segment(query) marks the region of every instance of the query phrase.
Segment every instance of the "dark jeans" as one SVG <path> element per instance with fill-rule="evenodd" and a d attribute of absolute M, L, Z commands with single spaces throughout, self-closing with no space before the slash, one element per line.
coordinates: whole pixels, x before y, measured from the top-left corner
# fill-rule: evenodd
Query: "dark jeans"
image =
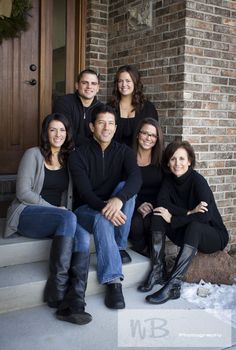
<path fill-rule="evenodd" d="M 78 252 L 89 252 L 90 241 L 90 237 L 89 233 L 85 230 L 77 223 L 77 219 L 76 215 L 72 212 L 63 208 L 40 206 L 36 205 L 32 205 L 26 207 L 22 212 L 20 216 L 18 227 L 18 233 L 24 236 L 32 238 L 42 238 L 51 237 L 55 235 L 74 237 L 74 246 L 73 251 Z"/>

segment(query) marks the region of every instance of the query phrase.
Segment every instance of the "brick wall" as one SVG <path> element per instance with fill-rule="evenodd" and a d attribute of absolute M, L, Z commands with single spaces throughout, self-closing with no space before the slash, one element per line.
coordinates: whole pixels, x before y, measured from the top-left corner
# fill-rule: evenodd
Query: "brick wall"
<path fill-rule="evenodd" d="M 111 94 L 113 76 L 119 66 L 127 63 L 136 65 L 141 72 L 146 94 L 152 102 L 156 105 L 167 143 L 177 136 L 188 140 L 193 144 L 196 151 L 198 160 L 197 169 L 206 176 L 212 188 L 225 223 L 231 234 L 231 245 L 236 248 L 236 113 L 236 2 L 221 0 L 152 0 L 152 26 L 130 31 L 128 24 L 129 20 L 128 9 L 136 7 L 146 2 L 129 0 L 95 1 L 88 1 L 88 12 L 89 16 L 88 27 L 87 61 L 90 66 L 97 67 L 104 72 L 104 81 L 102 93 L 102 99 Z"/>
<path fill-rule="evenodd" d="M 236 116 L 236 1 L 213 0 L 197 1 L 187 0 L 186 5 L 186 29 L 185 52 L 183 123 L 182 137 L 189 140 L 194 144 L 197 151 L 199 171 L 207 177 L 213 191 L 226 226 L 232 234 L 231 243 L 236 245 Z"/>
<path fill-rule="evenodd" d="M 87 3 L 87 31 L 86 54 L 86 67 L 93 69 L 98 72 L 101 76 L 101 88 L 99 94 L 99 98 L 105 102 L 107 95 L 107 79 L 108 39 L 108 10 L 109 0 L 88 0 Z"/>

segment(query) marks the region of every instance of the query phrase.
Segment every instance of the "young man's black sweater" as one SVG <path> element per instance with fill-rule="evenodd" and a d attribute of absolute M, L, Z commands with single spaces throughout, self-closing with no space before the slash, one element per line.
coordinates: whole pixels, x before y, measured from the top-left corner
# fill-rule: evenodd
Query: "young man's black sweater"
<path fill-rule="evenodd" d="M 91 114 L 94 108 L 100 105 L 102 103 L 95 96 L 93 100 L 89 107 L 84 107 L 77 91 L 75 93 L 62 96 L 56 98 L 54 104 L 53 108 L 53 112 L 61 113 L 65 115 L 70 121 L 72 126 L 73 136 L 74 141 L 77 147 L 78 146 L 86 142 L 93 137 L 89 127 L 89 123 L 91 122 Z"/>
<path fill-rule="evenodd" d="M 172 174 L 166 176 L 159 193 L 157 201 L 157 205 L 167 208 L 172 215 L 171 224 L 171 228 L 175 230 L 180 228 L 193 221 L 196 221 L 208 224 L 218 230 L 221 236 L 222 242 L 222 246 L 226 245 L 228 241 L 228 233 L 223 223 L 223 221 L 216 205 L 213 194 L 205 178 L 200 174 L 191 168 L 183 175 L 178 177 Z M 188 215 L 187 212 L 192 210 L 202 201 L 207 203 L 208 211 L 203 213 L 200 212 Z"/>
<path fill-rule="evenodd" d="M 112 193 L 116 187 L 121 181 L 125 181 L 125 186 L 114 196 L 119 198 L 124 203 L 133 196 L 138 193 L 142 183 L 140 170 L 137 165 L 136 158 L 132 149 L 125 145 L 112 141 L 103 153 L 99 144 L 93 139 L 86 144 L 81 146 L 72 152 L 69 158 L 69 166 L 73 181 L 79 197 L 79 204 L 81 205 L 86 204 L 93 209 L 100 211 L 105 207 L 107 200 L 111 198 Z"/>

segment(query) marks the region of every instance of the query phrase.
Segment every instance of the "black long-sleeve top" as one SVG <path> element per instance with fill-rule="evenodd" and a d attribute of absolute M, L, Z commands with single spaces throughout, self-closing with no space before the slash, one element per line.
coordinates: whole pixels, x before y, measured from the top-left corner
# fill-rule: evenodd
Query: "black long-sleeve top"
<path fill-rule="evenodd" d="M 78 146 L 86 142 L 93 137 L 90 129 L 89 124 L 91 120 L 91 114 L 94 108 L 102 103 L 95 97 L 89 107 L 84 107 L 77 91 L 75 93 L 62 96 L 56 98 L 54 102 L 53 111 L 59 113 L 64 114 L 70 121 L 72 126 L 73 136 L 74 141 L 76 146 Z"/>
<path fill-rule="evenodd" d="M 108 147 L 103 151 L 98 143 L 94 139 L 83 145 L 71 152 L 69 159 L 69 166 L 74 184 L 78 193 L 80 205 L 86 204 L 90 207 L 96 210 L 101 211 L 106 205 L 105 201 L 111 198 L 112 193 L 120 181 L 125 181 L 125 185 L 115 196 L 117 197 L 124 203 L 138 192 L 142 183 L 141 174 L 137 164 L 135 155 L 132 149 L 125 145 L 112 141 Z"/>
<path fill-rule="evenodd" d="M 141 120 L 145 118 L 153 118 L 157 120 L 158 120 L 158 114 L 155 107 L 151 102 L 146 100 L 144 103 L 143 108 L 133 118 L 122 118 L 120 115 L 120 111 L 119 107 L 115 112 L 116 112 L 117 120 L 117 127 L 114 139 L 119 142 L 124 143 L 131 147 L 133 142 L 133 136 L 135 129 L 136 131 L 137 126 L 140 121 Z"/>
<path fill-rule="evenodd" d="M 160 189 L 163 178 L 163 172 L 160 166 L 152 165 L 151 164 L 147 166 L 141 166 L 139 167 L 141 171 L 142 177 L 142 185 L 140 190 L 137 196 L 136 203 L 136 207 L 139 207 L 142 203 L 147 202 L 151 203 L 155 208 L 156 206 L 157 196 Z"/>
<path fill-rule="evenodd" d="M 157 201 L 157 206 L 162 206 L 168 209 L 172 215 L 171 226 L 174 230 L 184 226 L 192 221 L 196 221 L 208 224 L 218 230 L 221 235 L 223 245 L 225 246 L 228 241 L 228 233 L 218 209 L 212 192 L 205 178 L 200 174 L 191 168 L 183 175 L 177 178 L 174 174 L 167 175 L 160 190 Z M 187 212 L 194 209 L 201 201 L 205 201 L 208 205 L 208 211 L 203 213 L 196 213 L 187 215 Z"/>

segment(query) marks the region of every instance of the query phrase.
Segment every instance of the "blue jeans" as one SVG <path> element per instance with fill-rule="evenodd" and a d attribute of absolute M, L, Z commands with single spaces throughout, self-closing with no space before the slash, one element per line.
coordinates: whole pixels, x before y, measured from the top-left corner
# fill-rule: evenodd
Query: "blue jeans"
<path fill-rule="evenodd" d="M 115 231 L 115 239 L 118 246 L 119 250 L 122 250 L 127 248 L 127 243 L 131 225 L 131 222 L 135 206 L 136 195 L 131 198 L 124 204 L 122 208 L 122 212 L 126 215 L 127 219 L 124 225 L 122 225 L 118 227 L 114 227 Z M 115 189 L 112 194 L 111 197 L 115 196 L 115 194 L 119 192 L 124 186 L 125 182 L 120 182 Z"/>
<path fill-rule="evenodd" d="M 122 264 L 119 249 L 124 249 L 126 246 L 135 202 L 135 197 L 133 197 L 125 203 L 122 210 L 126 215 L 127 219 L 125 224 L 119 227 L 116 227 L 99 212 L 91 208 L 87 205 L 84 205 L 76 209 L 75 213 L 79 223 L 83 228 L 94 235 L 94 240 L 96 249 L 97 261 L 97 274 L 99 283 L 104 284 L 109 282 L 117 278 L 123 279 L 122 268 Z"/>
<path fill-rule="evenodd" d="M 20 215 L 18 227 L 17 232 L 23 236 L 34 238 L 42 238 L 51 237 L 55 235 L 74 237 L 74 243 L 73 252 L 89 252 L 90 242 L 90 237 L 89 233 L 85 230 L 77 223 L 77 219 L 74 213 L 70 211 L 61 208 L 41 206 L 36 205 L 32 205 L 25 208 Z"/>

